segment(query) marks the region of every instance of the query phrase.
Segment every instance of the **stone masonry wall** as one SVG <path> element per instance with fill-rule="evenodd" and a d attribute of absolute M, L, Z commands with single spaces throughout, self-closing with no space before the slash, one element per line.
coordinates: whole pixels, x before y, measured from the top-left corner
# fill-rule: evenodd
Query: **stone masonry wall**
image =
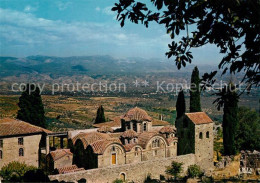
<path fill-rule="evenodd" d="M 213 144 L 214 140 L 213 127 L 213 123 L 209 123 L 209 124 L 196 125 L 195 128 L 195 154 L 197 155 L 197 159 L 199 163 L 200 166 L 205 169 L 212 168 L 213 166 L 213 148 L 214 150 Z M 202 138 L 200 138 L 200 133 L 202 134 Z M 208 137 L 207 135 L 208 132 Z"/>
<path fill-rule="evenodd" d="M 18 145 L 18 137 L 4 138 L 3 141 L 3 149 L 2 147 L 3 155 L 3 159 L 0 160 L 0 169 L 6 164 L 7 164 L 13 161 L 25 162 L 26 164 L 31 165 L 37 167 L 39 166 L 39 146 L 41 138 L 41 135 L 33 135 L 29 136 L 20 136 L 23 137 L 24 144 L 22 145 Z M 23 148 L 24 150 L 24 156 L 19 156 L 19 148 Z"/>
<path fill-rule="evenodd" d="M 120 174 L 124 173 L 127 181 L 143 182 L 149 173 L 152 176 L 150 177 L 159 179 L 160 175 L 165 175 L 166 166 L 170 166 L 172 161 L 175 161 L 184 163 L 183 168 L 185 173 L 188 167 L 188 166 L 196 163 L 196 156 L 193 154 L 184 155 L 175 157 L 166 158 L 154 160 L 145 161 L 137 163 L 128 164 L 112 166 L 107 167 L 103 168 L 87 170 L 73 173 L 53 175 L 49 176 L 50 180 L 55 180 L 69 182 L 75 182 L 81 179 L 86 179 L 88 183 L 112 183 L 115 179 L 120 178 Z"/>

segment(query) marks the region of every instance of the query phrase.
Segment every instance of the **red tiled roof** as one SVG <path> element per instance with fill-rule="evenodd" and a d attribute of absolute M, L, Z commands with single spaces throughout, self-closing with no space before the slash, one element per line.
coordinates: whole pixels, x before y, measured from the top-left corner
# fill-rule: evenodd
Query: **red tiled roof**
<path fill-rule="evenodd" d="M 96 141 L 89 145 L 92 147 L 94 153 L 97 154 L 103 154 L 108 145 L 115 143 L 120 144 L 122 145 L 120 140 L 117 138 L 112 138 L 108 139 L 105 139 Z"/>
<path fill-rule="evenodd" d="M 133 130 L 128 130 L 124 132 L 123 132 L 121 136 L 124 138 L 133 138 L 138 136 L 137 132 L 136 132 Z"/>
<path fill-rule="evenodd" d="M 145 132 L 141 133 L 138 137 L 138 144 L 142 146 L 144 149 L 146 144 L 153 136 L 154 136 L 158 134 L 157 132 Z"/>
<path fill-rule="evenodd" d="M 196 112 L 192 113 L 185 113 L 185 114 L 194 124 L 198 125 L 202 124 L 213 123 L 213 122 L 208 115 L 204 112 Z"/>
<path fill-rule="evenodd" d="M 58 168 L 58 173 L 61 174 L 69 173 L 74 172 L 81 171 L 85 169 L 83 168 L 79 168 L 75 165 L 71 165 L 73 166 L 61 167 L 63 168 Z"/>
<path fill-rule="evenodd" d="M 153 119 L 152 124 L 152 126 L 165 126 L 170 125 L 170 123 L 166 121 L 155 119 Z"/>
<path fill-rule="evenodd" d="M 176 128 L 171 126 L 165 126 L 158 131 L 161 133 L 176 133 Z"/>
<path fill-rule="evenodd" d="M 73 156 L 73 155 L 70 151 L 70 149 L 58 149 L 54 151 L 49 152 L 51 153 L 50 154 L 53 160 L 55 161 L 65 156 L 70 155 L 68 156 Z"/>
<path fill-rule="evenodd" d="M 131 151 L 132 148 L 138 144 L 127 144 L 125 145 L 124 146 L 125 150 L 127 151 Z M 138 145 L 138 147 L 139 147 L 139 146 Z"/>
<path fill-rule="evenodd" d="M 114 131 L 111 127 L 104 125 L 105 126 L 101 126 L 97 131 L 103 133 L 108 133 L 108 132 L 112 133 Z"/>
<path fill-rule="evenodd" d="M 0 119 L 0 136 L 8 136 L 23 135 L 27 134 L 44 133 L 52 133 L 52 132 L 48 130 L 31 124 L 20 120 L 8 118 L 3 118 L 5 119 Z"/>
<path fill-rule="evenodd" d="M 146 111 L 137 107 L 130 109 L 122 118 L 126 121 L 136 120 L 137 121 L 152 121 L 152 118 L 148 115 Z"/>
<path fill-rule="evenodd" d="M 120 138 L 122 133 L 123 132 L 116 132 L 118 133 L 113 132 L 115 133 L 111 133 L 107 134 L 111 137 L 109 138 Z"/>
<path fill-rule="evenodd" d="M 105 125 L 105 126 L 114 127 L 120 127 L 121 125 L 121 118 L 119 117 L 115 117 L 113 121 L 96 124 L 93 124 L 94 127 L 99 128 Z"/>
<path fill-rule="evenodd" d="M 91 132 L 89 133 L 81 133 L 75 136 L 72 140 L 72 141 L 75 145 L 75 142 L 79 139 L 81 140 L 84 146 L 85 149 L 89 144 L 90 144 L 96 141 L 104 139 L 108 139 L 111 137 L 107 134 L 96 132 Z"/>
<path fill-rule="evenodd" d="M 152 132 L 145 132 L 141 133 L 138 137 L 138 145 L 142 146 L 144 149 L 146 146 L 146 145 L 150 139 L 154 136 L 159 136 L 165 139 L 162 135 L 155 131 L 150 131 Z M 168 141 L 166 142 L 168 143 Z M 166 144 L 168 145 L 170 144 Z"/>

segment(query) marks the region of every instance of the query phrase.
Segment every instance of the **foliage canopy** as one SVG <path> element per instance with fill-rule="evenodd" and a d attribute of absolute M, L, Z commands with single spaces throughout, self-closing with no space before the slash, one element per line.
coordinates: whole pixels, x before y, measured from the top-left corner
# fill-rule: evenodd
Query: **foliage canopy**
<path fill-rule="evenodd" d="M 168 46 L 169 50 L 166 54 L 167 58 L 175 57 L 175 61 L 178 69 L 186 66 L 186 63 L 191 63 L 193 58 L 192 53 L 192 49 L 204 46 L 208 44 L 212 44 L 216 45 L 223 56 L 218 65 L 219 69 L 224 69 L 221 71 L 223 75 L 228 71 L 235 74 L 244 70 L 244 76 L 242 80 L 248 84 L 249 88 L 253 85 L 259 86 L 260 76 L 260 36 L 259 32 L 260 28 L 260 1 L 258 0 L 196 0 L 181 0 L 177 1 L 167 0 L 150 0 L 154 7 L 149 7 L 140 0 L 119 0 L 111 10 L 117 12 L 117 19 L 122 27 L 127 19 L 136 24 L 140 23 L 148 27 L 150 22 L 155 22 L 164 26 L 172 41 Z M 212 84 L 217 71 L 213 71 L 209 74 L 206 73 L 203 77 L 205 84 Z M 181 40 L 175 39 L 183 30 L 184 35 Z"/>

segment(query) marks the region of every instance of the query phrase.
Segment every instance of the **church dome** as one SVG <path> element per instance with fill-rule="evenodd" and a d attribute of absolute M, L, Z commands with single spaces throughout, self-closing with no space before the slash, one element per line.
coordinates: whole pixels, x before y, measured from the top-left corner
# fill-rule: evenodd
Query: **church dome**
<path fill-rule="evenodd" d="M 121 136 L 121 137 L 126 138 L 134 138 L 138 136 L 138 134 L 133 130 L 128 130 L 124 132 Z"/>
<path fill-rule="evenodd" d="M 137 107 L 130 109 L 122 118 L 123 120 L 128 121 L 133 121 L 131 120 L 140 121 L 152 121 L 152 118 L 148 115 L 146 111 Z"/>
<path fill-rule="evenodd" d="M 176 133 L 176 128 L 171 126 L 166 126 L 162 128 L 158 131 L 163 134 L 166 133 Z"/>

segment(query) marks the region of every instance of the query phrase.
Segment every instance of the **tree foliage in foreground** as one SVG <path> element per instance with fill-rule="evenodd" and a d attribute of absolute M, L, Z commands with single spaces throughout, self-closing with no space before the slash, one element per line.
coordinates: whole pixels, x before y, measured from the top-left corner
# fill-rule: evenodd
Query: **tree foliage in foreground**
<path fill-rule="evenodd" d="M 46 121 L 44 108 L 41 97 L 39 88 L 32 85 L 27 84 L 26 89 L 23 93 L 22 91 L 21 98 L 20 96 L 18 105 L 20 109 L 18 112 L 17 117 L 17 119 L 31 123 L 31 124 L 45 128 L 46 126 Z"/>
<path fill-rule="evenodd" d="M 111 10 L 117 12 L 117 19 L 122 27 L 127 19 L 136 24 L 140 23 L 148 27 L 150 22 L 155 22 L 164 26 L 172 41 L 168 44 L 169 50 L 166 54 L 167 58 L 175 57 L 175 61 L 178 69 L 185 67 L 187 63 L 191 63 L 193 58 L 192 53 L 192 49 L 198 48 L 208 44 L 213 44 L 217 46 L 223 57 L 218 66 L 223 75 L 228 71 L 233 74 L 243 71 L 244 76 L 242 80 L 246 82 L 249 86 L 254 85 L 258 86 L 260 79 L 260 36 L 259 32 L 260 28 L 260 0 L 188 0 L 190 1 L 182 0 L 177 1 L 167 0 L 150 0 L 154 7 L 149 7 L 140 0 L 119 0 Z M 212 84 L 217 71 L 213 71 L 209 74 L 206 73 L 203 77 L 205 84 Z M 180 34 L 183 35 L 180 40 L 175 38 Z M 195 30 L 191 33 L 191 27 Z"/>
<path fill-rule="evenodd" d="M 252 150 L 250 151 L 256 150 L 260 151 L 260 120 L 259 113 L 256 112 L 256 111 L 246 107 L 239 107 L 238 112 L 238 120 L 239 118 L 238 128 L 235 139 L 236 139 L 236 148 L 239 150 Z"/>
<path fill-rule="evenodd" d="M 20 162 L 13 161 L 8 164 L 3 166 L 0 171 L 0 176 L 6 181 L 10 181 L 19 182 L 23 179 L 22 178 L 26 173 L 27 172 L 32 170 L 36 170 L 38 168 L 31 166 L 29 166 L 24 163 L 20 163 Z"/>

